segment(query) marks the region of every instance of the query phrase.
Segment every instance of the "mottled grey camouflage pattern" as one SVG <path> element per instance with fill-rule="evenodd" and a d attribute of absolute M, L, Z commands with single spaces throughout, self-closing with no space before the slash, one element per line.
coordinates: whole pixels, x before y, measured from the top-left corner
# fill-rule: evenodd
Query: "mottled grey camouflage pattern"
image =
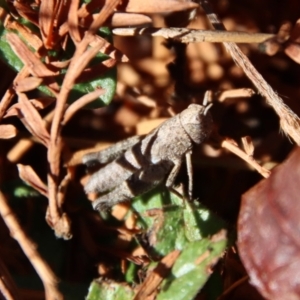
<path fill-rule="evenodd" d="M 168 188 L 172 187 L 185 156 L 187 160 L 188 173 L 189 179 L 189 195 L 191 198 L 192 190 L 192 177 L 191 156 L 193 143 L 199 144 L 210 134 L 212 127 L 212 119 L 207 107 L 196 104 L 191 104 L 188 108 L 172 118 L 166 121 L 147 135 L 143 137 L 133 137 L 118 143 L 104 150 L 97 153 L 91 153 L 84 156 L 83 161 L 86 165 L 95 161 L 108 164 L 92 175 L 85 187 L 86 193 L 97 192 L 101 194 L 100 197 L 93 202 L 94 209 L 102 209 L 110 207 L 116 204 L 133 198 L 150 190 L 163 181 Z"/>

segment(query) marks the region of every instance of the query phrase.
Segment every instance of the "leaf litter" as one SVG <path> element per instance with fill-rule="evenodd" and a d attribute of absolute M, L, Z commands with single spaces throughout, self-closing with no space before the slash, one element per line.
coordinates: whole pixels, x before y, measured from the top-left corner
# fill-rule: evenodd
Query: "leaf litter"
<path fill-rule="evenodd" d="M 34 204 L 46 213 L 46 221 L 58 237 L 70 239 L 75 253 L 85 257 L 72 266 L 68 266 L 67 276 L 56 270 L 63 281 L 75 282 L 71 275 L 79 270 L 88 270 L 89 281 L 100 276 L 98 280 L 92 282 L 88 293 L 86 284 L 82 295 L 91 299 L 194 299 L 239 299 L 237 295 L 250 288 L 244 268 L 236 255 L 230 257 L 235 241 L 223 229 L 234 228 L 241 195 L 252 187 L 243 197 L 238 230 L 238 245 L 240 254 L 251 281 L 266 298 L 290 299 L 299 295 L 287 279 L 297 278 L 297 235 L 292 234 L 298 211 L 293 203 L 296 174 L 289 172 L 297 165 L 295 155 L 281 165 L 291 147 L 287 139 L 278 133 L 279 121 L 283 130 L 298 144 L 298 106 L 292 100 L 299 96 L 299 90 L 293 80 L 286 82 L 283 78 L 298 78 L 298 23 L 293 11 L 288 4 L 283 8 L 295 26 L 276 23 L 277 33 L 263 45 L 273 51 L 262 54 L 253 46 L 240 45 L 242 52 L 233 43 L 227 47 L 244 72 L 237 68 L 221 46 L 203 43 L 180 46 L 178 42 L 153 43 L 148 36 L 127 38 L 115 35 L 113 46 L 110 36 L 107 40 L 97 31 L 100 26 L 133 26 L 139 16 L 141 26 L 152 23 L 154 27 L 179 27 L 191 20 L 191 28 L 210 29 L 206 15 L 199 9 L 194 19 L 198 3 L 172 0 L 147 2 L 91 1 L 87 3 L 78 1 L 16 1 L 9 3 L 11 14 L 4 10 L 8 7 L 0 5 L 0 16 L 3 33 L 0 40 L 1 58 L 19 72 L 9 88 L 4 89 L 0 107 L 2 138 L 13 138 L 4 148 L 8 159 L 14 153 L 10 165 L 4 154 L 1 166 L 10 170 L 13 163 L 18 163 L 20 177 L 49 200 L 47 212 L 42 200 Z M 100 140 L 100 148 L 137 133 L 145 134 L 172 114 L 180 113 L 191 101 L 200 103 L 206 89 L 212 89 L 213 109 L 215 128 L 211 139 L 195 151 L 193 159 L 195 167 L 195 195 L 204 206 L 184 201 L 168 191 L 159 189 L 142 196 L 131 203 L 113 209 L 113 218 L 109 213 L 93 214 L 78 179 L 84 175 L 78 163 L 83 155 Z M 227 1 L 222 4 L 211 1 L 221 16 L 229 29 L 238 30 L 240 22 L 251 32 L 268 32 L 270 20 L 263 19 L 249 3 L 243 7 Z M 50 254 L 43 259 L 28 257 L 38 272 L 44 284 L 47 299 L 61 299 L 54 274 L 47 271 Z M 7 224 L 11 232 L 18 231 L 13 236 L 26 251 L 33 247 L 33 241 L 23 235 L 24 228 L 17 226 L 19 220 L 12 213 L 12 218 Z M 267 192 L 267 196 L 254 185 L 260 178 L 254 170 L 267 178 L 257 186 L 266 186 L 278 191 L 275 198 Z M 99 75 L 104 76 L 119 67 L 118 79 L 112 74 L 113 85 L 106 85 L 105 81 L 94 79 Z M 254 91 L 247 76 L 278 114 L 280 121 Z M 22 214 L 21 207 L 14 205 L 13 192 L 0 196 L 4 208 L 7 197 L 16 211 Z M 279 238 L 282 248 L 276 246 L 271 254 L 262 245 L 268 242 L 272 246 Z M 271 201 L 277 202 L 263 216 L 259 214 L 260 205 L 270 206 Z M 247 16 L 242 20 L 235 15 L 235 5 Z M 99 100 L 93 112 L 81 109 Z M 32 220 L 26 228 L 33 233 L 38 229 Z M 30 214 L 32 199 L 27 199 L 23 204 Z M 2 176 L 1 186 L 12 175 L 8 172 Z M 243 299 L 256 299 L 253 293 L 245 293 Z M 84 271 L 76 277 L 87 283 Z M 223 222 L 211 212 L 215 211 L 228 222 Z M 15 123 L 15 119 L 20 119 L 27 130 Z M 208 15 L 206 1 L 199 1 Z M 271 174 L 269 169 L 276 164 L 280 166 Z M 185 182 L 184 170 L 177 180 Z M 276 179 L 280 172 L 285 172 L 280 181 Z M 114 96 L 113 105 L 104 108 Z M 124 61 L 131 67 L 123 68 Z M 252 219 L 246 218 L 248 213 L 253 215 Z M 37 87 L 48 96 L 36 91 Z M 259 277 L 263 273 L 271 277 Z M 294 61 L 287 60 L 284 53 Z M 259 72 L 252 66 L 259 66 Z M 20 18 L 28 22 L 19 22 Z"/>

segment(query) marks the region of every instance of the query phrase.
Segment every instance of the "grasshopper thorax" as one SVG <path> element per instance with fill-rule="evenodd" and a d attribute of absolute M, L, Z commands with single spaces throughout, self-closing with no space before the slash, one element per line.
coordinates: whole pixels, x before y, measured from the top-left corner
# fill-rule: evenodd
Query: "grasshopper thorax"
<path fill-rule="evenodd" d="M 190 104 L 188 108 L 181 113 L 179 117 L 182 125 L 184 129 L 188 135 L 196 144 L 200 144 L 212 131 L 213 123 L 211 115 L 208 110 L 208 107 L 196 104 Z"/>

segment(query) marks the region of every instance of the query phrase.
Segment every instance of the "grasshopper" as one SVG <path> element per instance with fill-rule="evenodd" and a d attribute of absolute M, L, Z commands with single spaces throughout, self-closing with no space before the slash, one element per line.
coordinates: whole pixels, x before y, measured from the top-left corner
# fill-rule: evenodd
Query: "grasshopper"
<path fill-rule="evenodd" d="M 179 114 L 169 119 L 145 136 L 135 136 L 117 143 L 110 147 L 102 151 L 88 154 L 83 157 L 83 163 L 89 165 L 96 163 L 106 164 L 104 167 L 92 175 L 85 186 L 85 193 L 96 192 L 101 194 L 92 204 L 95 210 L 99 210 L 106 209 L 114 205 L 131 199 L 152 189 L 163 181 L 167 187 L 171 189 L 185 157 L 187 165 L 187 171 L 189 179 L 189 186 L 188 191 L 190 199 L 192 199 L 193 180 L 192 179 L 193 174 L 192 170 L 191 157 L 193 144 L 200 144 L 210 133 L 212 129 L 213 123 L 209 110 L 211 105 L 207 105 L 207 100 L 205 99 L 203 105 L 191 104 Z"/>

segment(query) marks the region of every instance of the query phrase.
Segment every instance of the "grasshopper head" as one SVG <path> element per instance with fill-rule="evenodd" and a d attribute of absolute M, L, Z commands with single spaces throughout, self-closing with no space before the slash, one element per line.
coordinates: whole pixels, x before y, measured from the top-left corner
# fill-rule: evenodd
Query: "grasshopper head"
<path fill-rule="evenodd" d="M 211 115 L 208 110 L 211 107 L 207 106 L 207 107 L 201 105 L 195 104 L 191 104 L 184 111 L 180 113 L 180 117 L 181 123 L 184 129 L 188 135 L 196 144 L 200 144 L 212 131 L 213 123 Z"/>

